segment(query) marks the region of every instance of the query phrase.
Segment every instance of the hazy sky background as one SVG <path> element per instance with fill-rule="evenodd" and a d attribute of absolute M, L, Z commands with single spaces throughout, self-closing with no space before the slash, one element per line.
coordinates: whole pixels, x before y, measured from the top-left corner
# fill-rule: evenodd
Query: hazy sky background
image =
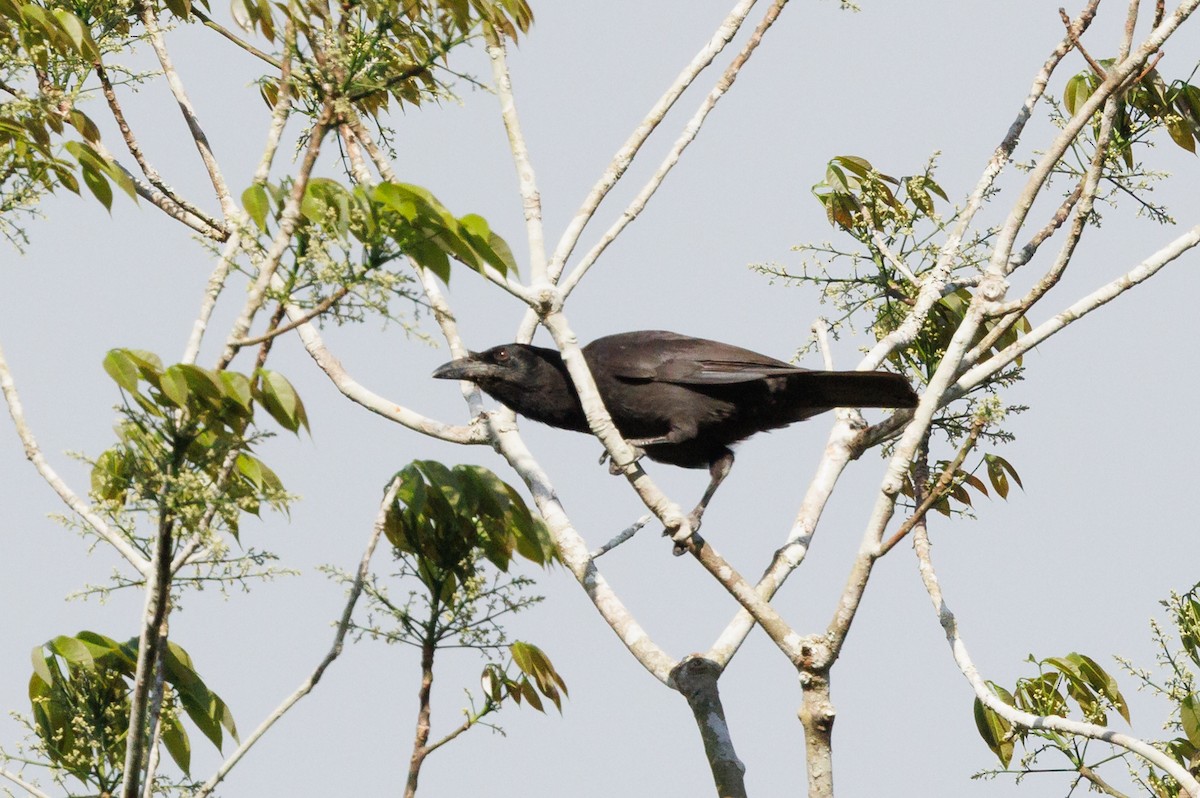
<path fill-rule="evenodd" d="M 628 329 L 661 328 L 721 339 L 787 359 L 822 310 L 815 291 L 773 285 L 746 266 L 767 261 L 797 268 L 796 243 L 836 238 L 809 190 L 833 155 L 860 155 L 891 175 L 914 174 L 939 150 L 938 180 L 955 202 L 968 194 L 1062 30 L 1055 1 L 867 3 L 859 15 L 825 2 L 792 2 L 649 207 L 597 264 L 566 309 L 581 341 Z M 1026 358 L 1025 380 L 1004 397 L 1031 410 L 1008 421 L 1017 441 L 997 451 L 1017 467 L 1026 485 L 1004 501 L 977 500 L 978 521 L 931 520 L 935 564 L 968 646 L 985 677 L 1007 685 L 1033 669 L 1022 660 L 1082 651 L 1116 671 L 1113 652 L 1153 665 L 1147 622 L 1159 600 L 1200 580 L 1192 500 L 1197 436 L 1194 395 L 1193 309 L 1200 282 L 1194 250 L 1142 287 L 1049 341 Z M 304 573 L 225 599 L 215 591 L 187 595 L 170 628 L 208 683 L 228 701 L 244 735 L 300 683 L 328 648 L 343 591 L 314 570 L 323 562 L 349 568 L 358 560 L 387 477 L 415 457 L 485 464 L 513 483 L 518 479 L 492 451 L 433 442 L 349 404 L 290 337 L 279 342 L 271 360 L 302 392 L 313 427 L 312 439 L 281 436 L 261 453 L 301 500 L 290 518 L 245 523 L 242 538 Z M 94 201 L 67 196 L 47 202 L 27 254 L 0 252 L 0 336 L 42 451 L 79 492 L 87 488 L 87 469 L 64 453 L 97 454 L 111 444 L 118 391 L 99 365 L 107 349 L 127 345 L 179 359 L 212 259 L 162 213 L 117 197 L 111 217 Z M 711 779 L 687 704 L 643 671 L 604 624 L 566 570 L 535 574 L 548 601 L 510 624 L 511 635 L 543 646 L 572 690 L 561 717 L 512 707 L 498 716 L 507 738 L 479 728 L 429 758 L 422 775 L 422 796 L 711 795 Z M 842 795 L 1065 795 L 1062 775 L 970 782 L 971 774 L 997 764 L 974 730 L 970 688 L 955 668 L 906 543 L 880 562 L 833 678 L 836 786 Z M 548 237 L 553 243 L 614 151 L 729 10 L 730 1 L 655 2 L 535 2 L 536 26 L 510 55 L 517 102 L 540 184 Z M 224 796 L 397 794 L 410 756 L 419 670 L 413 650 L 364 642 L 350 647 L 315 690 L 231 773 Z M 29 649 L 52 636 L 90 629 L 121 639 L 136 635 L 142 597 L 126 590 L 104 605 L 62 599 L 122 564 L 47 518 L 63 506 L 25 461 L 10 423 L 0 423 L 1 599 L 7 608 L 0 649 L 0 708 L 28 712 Z M 480 212 L 526 262 L 520 200 L 494 97 L 462 85 L 461 100 L 394 117 L 400 179 L 426 186 L 457 213 Z M 749 441 L 705 519 L 705 536 L 748 577 L 757 574 L 784 539 L 833 419 L 826 417 Z M 721 681 L 726 711 L 752 796 L 803 794 L 804 766 L 796 673 L 763 634 L 754 632 Z M 649 530 L 600 561 L 607 577 L 661 646 L 676 657 L 707 648 L 737 608 L 716 583 Z M 196 26 L 169 35 L 178 68 L 236 192 L 248 185 L 266 133 L 267 111 L 251 83 L 257 65 Z M 1035 325 L 1154 252 L 1200 217 L 1196 160 L 1160 136 L 1153 166 L 1177 173 L 1154 193 L 1180 220 L 1174 229 L 1134 218 L 1134 207 L 1103 208 L 1104 227 L 1089 232 L 1066 279 L 1032 316 Z M 874 452 L 851 465 L 825 515 L 809 557 L 774 603 L 802 634 L 825 628 L 845 580 L 885 466 Z M 449 423 L 468 420 L 455 384 L 428 379 L 448 352 L 372 323 L 325 331 L 332 352 L 371 390 Z M 644 512 L 634 492 L 597 465 L 597 441 L 525 423 L 521 428 L 583 536 L 597 546 Z M 127 107 L 151 159 L 173 184 L 211 208 L 204 175 L 164 84 L 151 83 Z M 448 291 L 467 344 L 477 349 L 510 340 L 524 309 L 510 296 L 459 268 Z M 584 253 L 642 185 L 717 77 L 711 73 L 686 94 L 582 240 Z M 475 686 L 480 662 L 452 652 L 436 677 L 434 737 L 460 723 L 461 688 Z M 1160 69 L 1167 78 L 1187 77 L 1200 56 L 1200 21 L 1169 42 Z M 1113 54 L 1126 8 L 1109 0 L 1084 41 L 1098 58 Z M 690 507 L 708 475 L 651 464 L 648 471 L 677 502 Z M 1136 695 L 1133 680 L 1121 675 L 1138 735 L 1159 737 L 1168 707 Z M 211 366 L 242 296 L 229 291 L 200 361 Z M 221 759 L 193 728 L 194 773 L 205 778 Z M 1042 115 L 1027 131 L 1020 159 L 1045 146 L 1051 132 Z M 847 335 L 836 347 L 837 366 L 851 368 L 867 339 Z M 1054 96 L 1085 63 L 1073 53 L 1049 85 Z M 488 78 L 483 55 L 455 53 L 457 68 Z M 994 222 L 1015 194 L 1011 172 L 987 217 Z M 2 719 L 0 740 L 11 752 L 22 728 Z M 718 60 L 723 70 L 745 33 Z"/>

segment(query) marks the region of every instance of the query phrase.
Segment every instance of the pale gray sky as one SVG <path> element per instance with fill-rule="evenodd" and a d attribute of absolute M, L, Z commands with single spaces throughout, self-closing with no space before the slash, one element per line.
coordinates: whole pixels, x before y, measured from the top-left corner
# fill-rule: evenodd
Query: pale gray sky
<path fill-rule="evenodd" d="M 937 179 L 954 201 L 968 193 L 1062 30 L 1055 2 L 869 2 L 852 15 L 831 2 L 792 3 L 650 206 L 598 263 L 567 307 L 581 340 L 627 329 L 662 328 L 720 339 L 787 358 L 821 310 L 814 291 L 767 284 L 747 263 L 798 264 L 792 244 L 835 237 L 809 190 L 832 155 L 861 155 L 889 174 L 913 174 L 941 150 Z M 1030 353 L 1024 379 L 1005 398 L 1032 408 L 1009 423 L 1018 440 L 998 451 L 1018 468 L 1026 486 L 1007 501 L 977 501 L 978 521 L 931 521 L 940 578 L 980 670 L 1003 685 L 1032 670 L 1022 660 L 1081 651 L 1114 668 L 1112 652 L 1152 665 L 1147 623 L 1161 598 L 1198 581 L 1197 524 L 1189 503 L 1197 431 L 1189 417 L 1195 355 L 1187 337 L 1200 278 L 1193 252 L 1148 283 Z M 310 670 L 327 649 L 343 594 L 314 567 L 357 562 L 387 476 L 416 457 L 480 463 L 517 482 L 493 451 L 434 443 L 347 403 L 291 339 L 284 339 L 272 357 L 307 402 L 313 438 L 279 437 L 262 455 L 303 498 L 290 519 L 245 524 L 242 540 L 274 551 L 304 573 L 225 600 L 214 592 L 188 596 L 170 631 L 248 733 Z M 33 428 L 52 463 L 81 491 L 87 471 L 64 452 L 98 453 L 110 444 L 117 392 L 99 365 L 108 348 L 128 345 L 179 358 L 211 260 L 166 216 L 118 197 L 111 218 L 97 203 L 68 196 L 47 203 L 27 255 L 0 253 L 0 335 Z M 561 717 L 512 708 L 500 714 L 507 738 L 478 729 L 431 757 L 423 771 L 421 795 L 706 795 L 713 787 L 687 704 L 641 669 L 600 619 L 566 570 L 538 575 L 546 604 L 514 621 L 510 632 L 547 650 L 572 690 Z M 836 786 L 843 795 L 1010 795 L 1011 781 L 972 782 L 969 775 L 996 763 L 974 730 L 970 689 L 954 665 L 906 544 L 881 561 L 834 677 Z M 540 184 L 548 234 L 555 238 L 628 132 L 728 12 L 729 2 L 535 2 L 536 27 L 511 54 L 516 97 Z M 408 764 L 418 673 L 413 651 L 366 643 L 350 647 L 315 691 L 230 774 L 224 796 L 396 794 Z M 62 508 L 26 462 L 8 421 L 0 423 L 0 500 L 5 508 L 0 596 L 8 609 L 0 655 L 0 708 L 26 713 L 30 649 L 48 637 L 89 629 L 122 639 L 136 634 L 141 597 L 121 593 L 105 606 L 62 599 L 121 564 L 46 518 Z M 398 175 L 430 189 L 452 210 L 483 214 L 524 262 L 525 240 L 511 162 L 493 96 L 462 86 L 462 103 L 409 111 L 395 119 Z M 705 535 L 747 575 L 756 574 L 783 541 L 832 420 L 822 418 L 749 441 L 705 519 Z M 753 796 L 803 793 L 803 752 L 796 673 L 764 636 L 755 632 L 721 681 L 727 715 Z M 675 656 L 707 648 L 737 607 L 718 585 L 649 530 L 602 561 L 605 573 L 658 643 Z M 233 187 L 246 187 L 263 141 L 267 112 L 252 85 L 255 66 L 202 30 L 171 33 L 176 61 Z M 884 465 L 874 453 L 853 464 L 827 512 L 809 558 L 775 602 L 803 634 L 825 628 L 857 548 Z M 468 418 L 455 385 L 427 378 L 448 353 L 371 324 L 326 331 L 330 346 L 354 375 L 376 392 L 450 423 Z M 582 534 L 596 546 L 644 512 L 634 492 L 596 464 L 597 441 L 524 423 L 523 430 Z M 1179 233 L 1109 208 L 1034 323 L 1126 270 Z M 205 196 L 204 176 L 163 85 L 151 84 L 128 108 L 154 163 L 190 196 Z M 469 347 L 509 341 L 523 312 L 517 301 L 462 268 L 448 290 Z M 687 93 L 583 240 L 588 247 L 651 173 L 716 76 Z M 1155 157 L 1178 176 L 1154 192 L 1186 226 L 1200 218 L 1196 160 L 1162 138 Z M 458 724 L 462 687 L 476 685 L 477 660 L 450 654 L 435 694 L 435 735 Z M 1185 78 L 1200 56 L 1196 24 L 1169 42 L 1160 71 Z M 702 490 L 706 475 L 650 464 L 651 476 L 685 506 Z M 1122 677 L 1137 734 L 1158 737 L 1167 707 L 1135 696 L 1132 680 Z M 1084 39 L 1098 57 L 1112 54 L 1125 9 L 1112 4 Z M 231 291 L 200 362 L 211 363 L 237 304 Z M 1017 788 L 1026 796 L 1065 795 L 1064 779 L 1042 775 Z M 193 731 L 195 773 L 208 774 L 220 757 Z M 837 347 L 837 365 L 850 368 L 864 339 L 845 338 Z M 1049 86 L 1053 95 L 1085 64 L 1075 53 Z M 1046 142 L 1047 124 L 1031 124 L 1024 154 Z M 457 64 L 486 77 L 486 60 L 474 53 Z M 22 730 L 3 719 L 0 741 L 10 749 Z M 1014 194 L 1010 177 L 992 215 Z"/>

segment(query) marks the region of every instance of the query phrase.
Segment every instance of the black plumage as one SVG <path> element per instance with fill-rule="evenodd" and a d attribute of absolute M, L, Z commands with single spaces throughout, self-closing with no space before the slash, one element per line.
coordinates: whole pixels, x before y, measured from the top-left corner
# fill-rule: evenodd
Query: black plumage
<path fill-rule="evenodd" d="M 780 428 L 837 407 L 914 407 L 918 398 L 904 377 L 889 372 L 812 371 L 729 344 L 662 331 L 636 331 L 599 338 L 581 349 L 603 402 L 622 437 L 652 460 L 687 468 L 709 468 L 711 480 L 706 492 L 688 520 L 697 529 L 706 505 L 735 460 L 730 446 L 761 431 Z M 432 373 L 435 378 L 467 380 L 522 416 L 562 429 L 590 432 L 576 391 L 558 351 L 514 342 L 444 364 Z"/>

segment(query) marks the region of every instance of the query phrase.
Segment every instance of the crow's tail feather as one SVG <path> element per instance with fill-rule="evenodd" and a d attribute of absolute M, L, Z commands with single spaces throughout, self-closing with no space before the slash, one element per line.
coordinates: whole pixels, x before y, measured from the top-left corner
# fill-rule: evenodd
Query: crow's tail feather
<path fill-rule="evenodd" d="M 902 375 L 881 371 L 810 371 L 794 375 L 790 379 L 797 395 L 807 407 L 871 407 L 900 408 L 915 407 L 919 398 L 906 379 Z"/>

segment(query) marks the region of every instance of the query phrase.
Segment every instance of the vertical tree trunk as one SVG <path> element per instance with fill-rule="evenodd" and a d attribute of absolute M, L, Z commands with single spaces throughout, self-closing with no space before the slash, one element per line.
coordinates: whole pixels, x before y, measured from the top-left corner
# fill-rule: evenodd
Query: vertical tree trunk
<path fill-rule="evenodd" d="M 720 667 L 710 660 L 697 657 L 685 660 L 671 673 L 675 686 L 688 702 L 692 710 L 703 741 L 706 757 L 709 762 L 719 798 L 746 798 L 744 779 L 745 766 L 736 755 L 719 695 L 718 681 L 721 671 Z"/>
<path fill-rule="evenodd" d="M 809 790 L 809 798 L 833 798 L 832 743 L 832 730 L 835 714 L 830 698 L 828 671 L 813 671 L 803 670 L 800 678 L 803 691 L 803 702 L 798 714 L 804 729 Z"/>
<path fill-rule="evenodd" d="M 435 645 L 432 635 L 428 635 L 422 648 L 422 678 L 419 693 L 419 709 L 410 766 L 404 794 L 406 798 L 415 798 L 420 770 L 428 751 L 426 747 L 430 733 L 431 723 L 431 694 Z"/>

